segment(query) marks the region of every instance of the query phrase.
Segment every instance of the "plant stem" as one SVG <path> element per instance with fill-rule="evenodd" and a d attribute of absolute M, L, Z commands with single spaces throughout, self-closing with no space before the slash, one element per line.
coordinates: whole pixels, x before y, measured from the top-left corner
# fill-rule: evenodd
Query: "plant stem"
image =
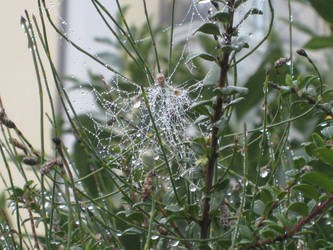
<path fill-rule="evenodd" d="M 293 50 L 292 52 L 293 46 L 293 37 L 292 24 L 293 20 L 291 4 L 291 0 L 288 0 L 288 6 L 289 24 L 289 43 L 290 63 L 290 73 L 292 77 L 293 75 Z"/>
<path fill-rule="evenodd" d="M 171 18 L 171 22 L 170 39 L 169 51 L 168 68 L 168 72 L 169 76 L 171 74 L 172 58 L 173 41 L 174 35 L 174 28 L 175 4 L 176 0 L 174 0 L 172 1 Z"/>
<path fill-rule="evenodd" d="M 210 209 L 210 195 L 214 173 L 214 167 L 216 163 L 218 156 L 217 149 L 218 151 L 218 140 L 217 136 L 218 132 L 218 127 L 214 126 L 211 132 L 211 146 L 212 150 L 205 170 L 206 177 L 205 178 L 205 197 L 203 201 L 203 209 L 201 225 L 201 231 L 200 238 L 203 239 L 207 238 L 211 221 L 209 213 Z M 230 52 L 226 52 L 219 63 L 221 71 L 220 72 L 220 77 L 218 87 L 222 88 L 227 86 L 227 75 L 229 68 L 229 60 Z M 234 6 L 235 0 L 228 0 L 228 10 L 230 18 L 229 22 L 225 29 L 225 44 L 231 44 L 231 40 L 233 31 L 233 26 Z M 223 101 L 221 97 L 217 95 L 216 99 L 215 110 L 213 118 L 212 123 L 219 121 L 223 114 Z"/>
<path fill-rule="evenodd" d="M 158 72 L 161 73 L 161 70 L 157 48 L 153 32 L 151 27 L 149 18 L 148 13 L 146 2 L 146 0 L 143 0 L 144 10 L 147 23 L 148 28 L 150 33 L 151 38 L 154 50 L 156 62 L 157 64 Z"/>

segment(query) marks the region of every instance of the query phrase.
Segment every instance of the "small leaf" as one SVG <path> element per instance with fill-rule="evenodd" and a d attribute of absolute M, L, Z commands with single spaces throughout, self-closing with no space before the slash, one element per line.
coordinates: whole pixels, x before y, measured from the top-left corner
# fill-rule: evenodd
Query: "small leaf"
<path fill-rule="evenodd" d="M 250 227 L 248 227 L 244 225 L 240 225 L 239 228 L 239 232 L 242 237 L 243 238 L 247 238 L 245 239 L 252 240 L 253 238 L 253 234 L 249 228 Z"/>
<path fill-rule="evenodd" d="M 318 172 L 307 172 L 309 173 L 305 173 L 302 177 L 302 180 L 307 183 L 316 185 L 322 188 L 328 192 L 332 192 L 333 190 L 333 183 L 330 179 L 330 178 L 323 174 Z"/>
<path fill-rule="evenodd" d="M 312 187 L 311 185 L 305 184 L 298 184 L 293 187 L 292 190 L 300 192 L 305 197 L 310 199 L 314 199 L 317 200 L 318 198 L 318 194 L 317 190 Z"/>
<path fill-rule="evenodd" d="M 304 203 L 298 202 L 296 202 L 292 204 L 288 207 L 288 214 L 290 210 L 291 211 L 296 213 L 304 217 L 307 216 L 308 212 L 308 208 Z"/>
<path fill-rule="evenodd" d="M 312 139 L 314 143 L 317 147 L 323 147 L 325 145 L 324 141 L 320 135 L 316 133 L 313 133 L 312 135 Z"/>
<path fill-rule="evenodd" d="M 215 64 L 214 64 L 208 72 L 203 80 L 203 85 L 215 86 L 219 81 L 220 76 L 220 72 L 221 70 L 219 66 Z"/>
<path fill-rule="evenodd" d="M 272 230 L 267 229 L 260 232 L 260 233 L 264 238 L 268 238 L 272 239 L 276 236 L 276 232 Z"/>
<path fill-rule="evenodd" d="M 260 192 L 260 196 L 262 201 L 267 204 L 268 203 L 272 201 L 273 199 L 273 198 L 272 194 L 270 190 L 266 188 L 263 188 Z"/>
<path fill-rule="evenodd" d="M 202 32 L 202 33 L 214 35 L 221 36 L 218 25 L 217 25 L 213 23 L 206 23 L 204 24 L 197 29 L 194 33 L 194 34 L 198 32 Z"/>
<path fill-rule="evenodd" d="M 215 61 L 216 58 L 214 56 L 207 53 L 199 52 L 194 52 L 196 53 L 191 53 L 187 58 L 185 63 L 187 63 L 199 57 L 208 61 Z"/>
<path fill-rule="evenodd" d="M 203 101 L 199 101 L 192 104 L 190 108 L 193 109 L 197 107 L 198 107 L 206 105 L 210 105 L 212 104 L 212 100 L 201 100 Z"/>
<path fill-rule="evenodd" d="M 324 37 L 323 35 L 322 37 L 316 36 L 318 37 L 313 37 L 308 41 L 304 47 L 304 48 L 308 49 L 312 49 L 314 50 L 316 49 L 331 48 L 333 47 L 333 36 L 329 36 Z"/>
<path fill-rule="evenodd" d="M 333 150 L 326 148 L 320 148 L 315 151 L 318 153 L 318 158 L 323 162 L 333 167 Z"/>
<path fill-rule="evenodd" d="M 231 101 L 226 107 L 228 107 L 232 105 L 234 105 L 244 100 L 246 98 L 242 97 L 238 97 L 240 98 L 237 98 Z"/>
<path fill-rule="evenodd" d="M 330 127 L 326 127 L 322 130 L 321 131 L 321 132 L 324 136 L 328 138 L 332 138 L 333 136 L 333 126 L 328 126 Z"/>
<path fill-rule="evenodd" d="M 220 96 L 230 95 L 237 94 L 246 95 L 248 92 L 248 88 L 233 86 L 227 86 L 229 87 L 219 88 L 215 88 L 213 92 Z"/>
<path fill-rule="evenodd" d="M 223 11 L 219 11 L 215 13 L 214 14 L 211 18 L 219 21 L 223 23 L 225 23 L 229 21 L 230 17 L 229 13 Z"/>
<path fill-rule="evenodd" d="M 253 212 L 256 214 L 260 216 L 263 215 L 265 210 L 265 206 L 264 202 L 260 200 L 256 200 L 254 204 Z"/>
<path fill-rule="evenodd" d="M 260 10 L 256 8 L 252 8 L 251 11 L 251 15 L 263 15 L 263 11 Z"/>

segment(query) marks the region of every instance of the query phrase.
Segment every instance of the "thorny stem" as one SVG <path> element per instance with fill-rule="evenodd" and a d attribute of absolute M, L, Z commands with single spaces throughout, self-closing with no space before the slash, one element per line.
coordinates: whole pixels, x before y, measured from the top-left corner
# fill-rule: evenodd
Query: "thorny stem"
<path fill-rule="evenodd" d="M 333 200 L 333 194 L 330 194 L 327 200 L 320 204 L 321 205 L 317 204 L 311 213 L 306 217 L 302 219 L 292 228 L 284 233 L 279 235 L 274 238 L 270 238 L 252 243 L 247 245 L 243 247 L 240 247 L 239 250 L 244 249 L 254 248 L 256 247 L 263 248 L 265 245 L 283 241 L 290 237 L 294 236 L 297 232 L 301 230 L 303 226 L 309 222 L 317 216 L 322 214 L 326 208 L 327 207 L 328 207 Z"/>
<path fill-rule="evenodd" d="M 219 130 L 218 127 L 214 126 L 211 132 L 211 146 L 212 150 L 209 158 L 208 163 L 205 169 L 205 197 L 203 201 L 203 209 L 201 225 L 201 233 L 200 238 L 203 239 L 207 238 L 211 221 L 209 213 L 210 211 L 210 191 L 212 187 L 212 183 L 214 174 L 214 167 L 216 163 L 218 156 L 218 139 L 217 135 Z M 219 63 L 221 71 L 220 72 L 220 77 L 218 87 L 223 87 L 227 86 L 227 75 L 229 68 L 229 60 L 230 52 L 226 52 Z M 233 27 L 234 7 L 235 0 L 230 0 L 227 2 L 228 6 L 228 10 L 230 18 L 229 22 L 225 29 L 225 43 L 230 45 L 233 31 Z M 223 115 L 223 111 L 222 107 L 223 105 L 223 101 L 221 97 L 217 95 L 216 99 L 215 110 L 213 118 L 212 123 L 215 123 L 220 120 L 221 116 Z"/>

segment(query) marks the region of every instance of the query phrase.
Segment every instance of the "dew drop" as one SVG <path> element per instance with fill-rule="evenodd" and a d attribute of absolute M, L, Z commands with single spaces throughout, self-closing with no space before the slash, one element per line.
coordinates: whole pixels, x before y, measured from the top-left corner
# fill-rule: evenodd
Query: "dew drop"
<path fill-rule="evenodd" d="M 195 192 L 197 189 L 196 185 L 193 183 L 192 182 L 189 186 L 190 193 L 191 192 Z"/>
<path fill-rule="evenodd" d="M 268 176 L 269 172 L 268 166 L 265 166 L 261 168 L 260 171 L 260 177 L 262 178 L 266 178 Z"/>
<path fill-rule="evenodd" d="M 160 237 L 158 235 L 154 235 L 150 238 L 153 240 L 156 240 Z"/>
<path fill-rule="evenodd" d="M 180 241 L 176 241 L 172 243 L 171 246 L 174 247 L 178 246 L 178 245 Z"/>

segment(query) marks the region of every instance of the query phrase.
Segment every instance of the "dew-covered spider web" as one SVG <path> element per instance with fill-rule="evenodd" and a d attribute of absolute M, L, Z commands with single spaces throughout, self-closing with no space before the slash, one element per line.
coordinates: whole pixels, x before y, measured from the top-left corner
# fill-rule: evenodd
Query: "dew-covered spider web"
<path fill-rule="evenodd" d="M 204 77 L 197 78 L 198 66 L 191 61 L 187 61 L 188 55 L 194 52 L 204 51 L 194 34 L 198 27 L 207 22 L 211 22 L 210 17 L 214 11 L 209 1 L 188 0 L 175 26 L 173 46 L 180 48 L 176 61 L 172 66 L 171 71 L 165 76 L 163 72 L 167 70 L 167 63 L 162 64 L 162 74 L 156 73 L 156 60 L 152 60 L 154 65 L 148 65 L 152 71 L 153 81 L 146 75 L 146 83 L 139 81 L 133 77 L 124 78 L 119 75 L 93 68 L 87 80 L 81 79 L 71 72 L 67 72 L 76 79 L 76 89 L 78 82 L 81 88 L 76 94 L 72 94 L 72 101 L 78 108 L 79 115 L 84 114 L 90 119 L 91 124 L 87 125 L 83 124 L 84 129 L 91 139 L 91 144 L 96 148 L 100 156 L 115 167 L 122 168 L 125 161 L 132 169 L 139 168 L 148 168 L 163 166 L 164 159 L 164 152 L 169 161 L 174 161 L 180 172 L 193 166 L 198 158 L 197 153 L 192 150 L 190 139 L 196 137 L 201 134 L 206 137 L 208 122 L 195 123 L 198 118 L 192 111 L 191 106 L 201 99 L 205 88 Z M 241 23 L 238 28 L 239 35 L 235 38 L 248 43 L 252 46 L 256 41 L 256 30 L 247 24 Z M 264 8 L 264 1 L 249 1 L 244 2 L 237 12 L 235 23 L 240 22 L 243 16 L 253 7 L 260 9 Z M 114 67 L 122 73 L 122 66 L 112 65 L 110 54 L 88 48 L 83 48 L 101 60 L 107 59 L 104 65 Z M 139 47 L 152 39 L 146 32 L 143 36 L 136 37 L 135 42 Z M 74 27 L 67 30 L 72 40 L 80 42 L 79 34 L 76 34 Z M 84 69 L 91 68 L 88 57 L 80 64 Z M 169 35 L 171 27 L 165 24 L 161 35 Z M 214 62 L 203 66 L 206 72 L 213 68 Z M 183 79 L 178 75 L 183 74 L 185 69 L 188 76 L 194 75 L 188 79 Z M 123 34 L 121 38 L 125 45 L 129 43 Z M 221 4 L 222 11 L 228 11 L 228 6 Z M 117 41 L 109 38 L 108 43 L 114 45 Z M 66 90 L 70 91 L 74 87 L 71 83 Z M 142 84 L 146 86 L 143 93 L 141 88 Z M 81 107 L 86 105 L 90 99 L 87 109 Z M 99 42 L 103 40 L 105 46 L 105 39 L 100 38 Z M 157 48 L 162 48 L 157 41 Z M 96 47 L 102 50 L 107 47 Z M 117 61 L 118 65 L 124 63 Z M 153 56 L 153 50 L 149 51 Z M 126 76 L 131 74 L 124 72 Z M 112 53 L 118 52 L 114 49 Z M 144 97 L 146 96 L 147 104 Z M 158 139 L 159 135 L 161 143 Z"/>

